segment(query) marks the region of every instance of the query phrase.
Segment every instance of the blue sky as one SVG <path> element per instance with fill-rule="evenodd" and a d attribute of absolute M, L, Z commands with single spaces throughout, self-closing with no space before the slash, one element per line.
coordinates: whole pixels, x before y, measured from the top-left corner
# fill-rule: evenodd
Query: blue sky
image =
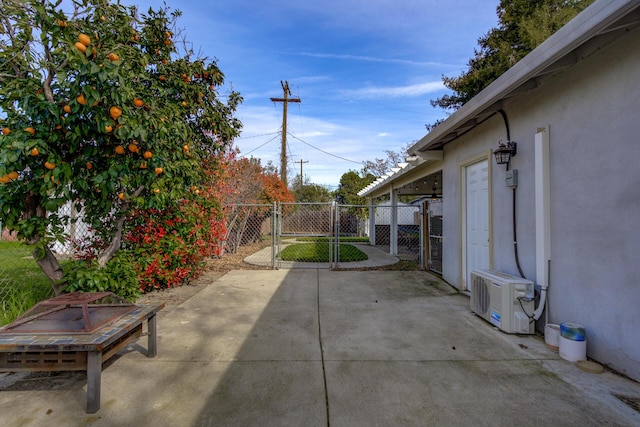
<path fill-rule="evenodd" d="M 265 0 L 167 1 L 168 5 L 184 12 L 178 23 L 196 51 L 210 58 L 215 58 L 226 77 L 226 91 L 231 87 L 245 97 L 237 115 L 244 125 L 242 135 L 236 142 L 242 153 L 279 166 L 282 104 L 270 102 L 270 97 L 282 97 L 281 81 L 288 81 L 293 96 L 302 98 L 300 104 L 289 104 L 288 131 L 289 178 L 299 173 L 299 161 L 303 159 L 303 173 L 311 182 L 336 188 L 342 174 L 350 170 L 361 170 L 363 161 L 386 157 L 384 150 L 396 151 L 427 134 L 424 126 L 446 116 L 446 112 L 430 106 L 429 101 L 446 93 L 440 76 L 457 76 L 464 70 L 479 37 L 497 24 L 496 8 L 499 0 L 306 0 Z M 161 0 L 124 0 L 125 4 L 137 4 L 141 11 L 163 5 Z"/>

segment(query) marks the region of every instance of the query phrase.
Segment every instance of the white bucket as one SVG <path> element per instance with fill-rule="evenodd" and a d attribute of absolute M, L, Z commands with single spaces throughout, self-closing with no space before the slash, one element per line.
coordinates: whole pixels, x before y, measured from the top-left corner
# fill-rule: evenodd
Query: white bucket
<path fill-rule="evenodd" d="M 559 351 L 560 325 L 556 324 L 552 324 L 550 323 L 545 325 L 544 337 L 545 341 L 545 345 L 551 350 L 557 352 Z"/>
<path fill-rule="evenodd" d="M 587 341 L 574 341 L 560 336 L 559 343 L 559 353 L 560 357 L 568 361 L 572 362 L 576 362 L 580 360 L 586 360 L 586 351 Z"/>

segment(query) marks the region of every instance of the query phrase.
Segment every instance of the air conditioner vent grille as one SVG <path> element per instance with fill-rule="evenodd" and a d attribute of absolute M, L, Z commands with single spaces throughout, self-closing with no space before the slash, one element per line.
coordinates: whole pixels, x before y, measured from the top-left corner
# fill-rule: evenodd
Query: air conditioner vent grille
<path fill-rule="evenodd" d="M 486 314 L 489 308 L 490 304 L 490 297 L 486 282 L 482 276 L 473 275 L 473 281 L 472 292 L 473 294 L 471 300 L 474 305 L 473 310 L 477 313 L 484 315 Z"/>

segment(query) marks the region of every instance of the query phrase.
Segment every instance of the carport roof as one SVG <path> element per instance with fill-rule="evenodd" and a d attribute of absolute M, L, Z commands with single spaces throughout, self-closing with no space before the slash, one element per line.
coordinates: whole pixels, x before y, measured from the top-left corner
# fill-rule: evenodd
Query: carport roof
<path fill-rule="evenodd" d="M 442 149 L 445 145 L 471 130 L 496 113 L 502 108 L 504 102 L 513 97 L 531 92 L 537 88 L 543 80 L 575 64 L 640 25 L 640 1 L 598 0 L 578 15 L 463 106 L 411 147 L 407 150 L 412 158 L 427 162 L 435 156 L 442 158 Z M 359 192 L 359 196 L 365 196 L 389 186 L 411 169 L 411 163 L 403 163 L 400 167 L 376 181 Z"/>

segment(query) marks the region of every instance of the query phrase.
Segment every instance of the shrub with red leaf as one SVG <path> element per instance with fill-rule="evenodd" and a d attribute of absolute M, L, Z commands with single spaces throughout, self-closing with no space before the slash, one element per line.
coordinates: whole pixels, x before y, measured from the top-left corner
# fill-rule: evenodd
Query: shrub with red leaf
<path fill-rule="evenodd" d="M 141 292 L 147 292 L 157 289 L 165 289 L 186 284 L 200 275 L 205 265 L 205 259 L 218 254 L 220 241 L 225 232 L 224 221 L 216 201 L 204 195 L 185 201 L 179 206 L 162 209 L 135 210 L 131 218 L 132 227 L 125 237 L 124 247 L 133 253 L 139 277 Z"/>

